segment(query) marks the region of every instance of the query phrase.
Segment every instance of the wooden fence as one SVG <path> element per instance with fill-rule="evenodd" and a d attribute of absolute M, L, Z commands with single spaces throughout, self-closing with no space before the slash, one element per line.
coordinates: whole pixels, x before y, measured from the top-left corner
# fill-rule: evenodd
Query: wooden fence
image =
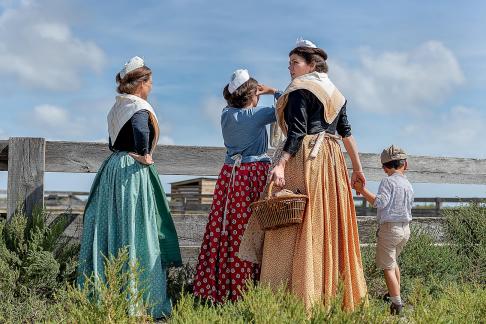
<path fill-rule="evenodd" d="M 0 140 L 0 171 L 8 171 L 6 218 L 10 218 L 19 205 L 23 205 L 27 214 L 31 213 L 35 205 L 44 206 L 44 172 L 95 173 L 110 153 L 107 145 L 102 143 L 47 141 L 42 138 L 30 138 L 14 137 L 7 140 Z M 415 156 L 409 156 L 409 167 L 407 175 L 412 183 L 474 184 L 486 184 L 486 159 Z M 173 175 L 213 176 L 218 174 L 225 154 L 225 149 L 217 147 L 183 146 L 171 146 L 159 145 L 154 155 L 159 174 Z M 188 215 L 183 213 L 175 221 L 186 258 L 193 256 L 203 233 L 207 214 Z M 360 157 L 367 179 L 378 181 L 384 176 L 378 154 L 361 153 Z M 360 236 L 365 237 L 372 235 L 373 229 L 373 216 L 364 216 L 359 219 L 360 229 Z M 348 168 L 352 167 L 349 157 L 345 154 Z M 441 201 L 437 200 L 436 205 L 440 208 Z"/>

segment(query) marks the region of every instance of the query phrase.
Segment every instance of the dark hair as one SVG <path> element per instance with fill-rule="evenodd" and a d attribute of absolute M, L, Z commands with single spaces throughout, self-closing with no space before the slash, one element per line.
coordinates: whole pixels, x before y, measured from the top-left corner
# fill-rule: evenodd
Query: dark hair
<path fill-rule="evenodd" d="M 116 76 L 116 81 L 118 85 L 117 88 L 117 92 L 121 94 L 133 94 L 136 90 L 139 85 L 140 84 L 149 80 L 152 73 L 151 69 L 146 66 L 143 66 L 127 73 L 122 79 L 119 72 Z"/>
<path fill-rule="evenodd" d="M 397 169 L 405 165 L 406 159 L 402 159 L 400 160 L 395 160 L 387 162 L 382 164 L 385 167 L 391 169 Z"/>
<path fill-rule="evenodd" d="M 256 95 L 258 82 L 255 79 L 250 77 L 250 79 L 244 83 L 239 87 L 231 94 L 228 89 L 228 85 L 224 86 L 223 95 L 229 107 L 242 108 L 246 107 L 250 103 L 253 96 Z"/>
<path fill-rule="evenodd" d="M 328 72 L 328 68 L 326 60 L 327 60 L 327 54 L 324 50 L 319 48 L 301 47 L 296 47 L 289 53 L 289 57 L 294 54 L 298 55 L 305 60 L 307 64 L 315 63 L 315 71 L 327 73 Z"/>

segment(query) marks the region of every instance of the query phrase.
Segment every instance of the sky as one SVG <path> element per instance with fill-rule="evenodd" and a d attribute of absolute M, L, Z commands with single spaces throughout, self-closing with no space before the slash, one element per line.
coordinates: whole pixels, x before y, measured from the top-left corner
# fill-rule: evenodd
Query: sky
<path fill-rule="evenodd" d="M 0 109 L 0 140 L 15 136 L 44 137 L 49 140 L 82 141 L 107 141 L 106 115 L 114 102 L 116 74 L 130 57 L 140 55 L 152 70 L 154 87 L 149 99 L 155 109 L 161 125 L 161 144 L 224 146 L 218 121 L 223 106 L 222 90 L 234 69 L 245 68 L 261 83 L 283 89 L 289 84 L 288 53 L 300 36 L 312 41 L 328 53 L 329 76 L 349 101 L 346 108 L 360 152 L 377 153 L 392 143 L 402 147 L 410 154 L 417 155 L 486 158 L 486 147 L 481 140 L 486 118 L 486 43 L 483 38 L 486 27 L 486 1 L 470 1 L 460 4 L 456 1 L 260 1 L 178 0 L 160 1 L 0 0 L 0 69 L 2 105 Z M 485 196 L 486 186 L 434 185 L 417 184 L 416 191 L 420 196 Z M 94 175 L 46 174 L 46 190 L 89 190 Z M 7 174 L 0 171 L 0 190 L 7 187 Z M 163 184 L 185 178 L 162 176 Z M 262 98 L 260 104 L 272 105 L 272 98 Z"/>

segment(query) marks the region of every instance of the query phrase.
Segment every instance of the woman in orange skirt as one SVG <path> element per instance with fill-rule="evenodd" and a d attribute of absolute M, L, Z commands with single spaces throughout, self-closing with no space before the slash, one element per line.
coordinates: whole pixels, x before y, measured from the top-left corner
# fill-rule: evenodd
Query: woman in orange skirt
<path fill-rule="evenodd" d="M 309 310 L 317 302 L 329 305 L 330 299 L 336 295 L 342 282 L 343 290 L 343 309 L 352 310 L 362 302 L 367 293 L 361 258 L 355 208 L 351 191 L 352 185 L 357 180 L 365 182 L 357 149 L 346 114 L 346 100 L 327 76 L 327 54 L 309 41 L 299 40 L 297 46 L 290 53 L 289 71 L 293 80 L 277 103 L 277 124 L 287 138 L 276 152 L 270 177 L 278 187 L 307 194 L 309 198 L 301 224 L 260 232 L 256 219 L 251 219 L 240 247 L 239 257 L 261 263 L 261 282 L 275 288 L 283 285 L 302 299 Z M 348 176 L 346 164 L 339 142 L 341 138 L 352 162 L 353 170 L 351 181 Z"/>

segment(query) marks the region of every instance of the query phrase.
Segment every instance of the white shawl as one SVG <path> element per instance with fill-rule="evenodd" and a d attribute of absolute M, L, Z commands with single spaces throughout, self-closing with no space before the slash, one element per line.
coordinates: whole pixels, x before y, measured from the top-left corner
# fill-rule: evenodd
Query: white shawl
<path fill-rule="evenodd" d="M 324 119 L 328 124 L 332 123 L 339 113 L 346 100 L 339 90 L 335 86 L 331 81 L 326 73 L 313 72 L 296 78 L 291 82 L 283 94 L 283 95 L 278 98 L 276 112 L 277 120 L 276 125 L 273 125 L 271 135 L 271 142 L 273 147 L 277 147 L 279 142 L 283 141 L 287 133 L 287 126 L 284 119 L 284 112 L 287 102 L 289 93 L 299 89 L 306 89 L 313 93 L 323 105 L 324 109 Z"/>
<path fill-rule="evenodd" d="M 108 128 L 109 135 L 112 143 L 115 143 L 117 137 L 120 131 L 127 121 L 137 112 L 141 110 L 145 110 L 149 111 L 151 121 L 154 127 L 155 132 L 152 146 L 151 155 L 156 147 L 158 141 L 159 133 L 158 119 L 152 106 L 145 100 L 137 96 L 128 94 L 121 94 L 116 97 L 116 101 L 107 116 Z"/>

